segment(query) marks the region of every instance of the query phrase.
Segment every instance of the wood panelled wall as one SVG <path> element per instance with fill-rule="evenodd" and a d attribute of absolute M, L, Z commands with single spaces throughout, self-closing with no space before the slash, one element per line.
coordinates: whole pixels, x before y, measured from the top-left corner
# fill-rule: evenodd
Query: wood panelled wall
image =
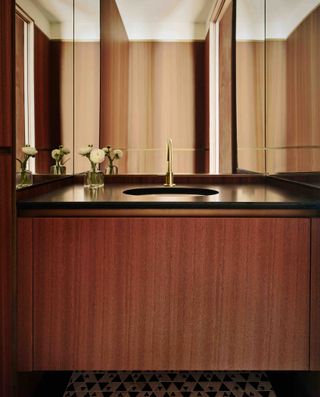
<path fill-rule="evenodd" d="M 233 126 L 232 121 L 233 107 L 232 94 L 233 96 L 232 77 L 232 50 L 233 30 L 232 26 L 233 16 L 233 7 L 231 2 L 219 23 L 219 121 L 219 151 L 221 155 L 219 157 L 219 173 L 233 173 L 233 167 L 232 162 L 233 154 Z"/>
<path fill-rule="evenodd" d="M 265 68 L 265 47 L 263 41 L 237 41 L 236 46 L 237 59 L 236 66 L 236 73 L 237 117 L 237 130 L 238 168 L 245 169 L 257 172 L 265 172 L 265 152 L 263 149 L 265 146 Z"/>
<path fill-rule="evenodd" d="M 125 149 L 125 156 L 119 163 L 119 172 L 140 173 L 165 173 L 166 142 L 168 137 L 173 137 L 174 149 L 174 171 L 180 173 L 207 172 L 209 147 L 206 135 L 205 50 L 205 42 L 129 42 L 115 0 L 101 2 L 101 104 L 100 127 L 100 147 L 108 145 Z"/>
<path fill-rule="evenodd" d="M 58 42 L 53 42 L 35 25 L 34 32 L 34 72 L 35 76 L 34 83 L 35 107 L 35 145 L 38 151 L 36 159 L 36 173 L 48 173 L 53 161 L 51 157 L 51 150 L 60 144 L 61 125 L 60 120 L 60 64 L 61 58 L 58 46 Z"/>
<path fill-rule="evenodd" d="M 24 119 L 25 121 L 24 98 L 24 21 L 20 16 L 16 14 L 15 19 L 15 79 L 16 117 L 16 157 L 20 159 L 22 155 L 21 151 L 21 147 L 25 145 L 25 126 Z"/>
<path fill-rule="evenodd" d="M 320 135 L 319 131 L 320 119 L 320 80 L 318 76 L 320 68 L 320 7 L 318 7 L 291 33 L 287 40 L 266 40 L 266 93 L 264 92 L 264 43 L 244 42 L 237 42 L 237 114 L 238 154 L 239 168 L 268 173 L 287 172 L 320 171 Z M 266 141 L 264 144 L 264 98 L 266 94 Z"/>
<path fill-rule="evenodd" d="M 166 143 L 168 138 L 172 137 L 174 145 L 174 172 L 205 172 L 205 153 L 210 149 L 206 146 L 205 133 L 205 42 L 130 42 L 129 49 L 129 114 L 127 146 L 128 150 L 128 171 L 133 172 L 142 172 L 161 173 L 165 172 L 166 156 Z M 120 144 L 119 139 L 115 138 Z"/>
<path fill-rule="evenodd" d="M 74 174 L 88 170 L 88 160 L 82 156 L 77 155 L 77 149 L 92 144 L 96 147 L 99 147 L 100 104 L 100 42 L 82 42 L 76 41 L 74 44 L 74 81 L 75 85 L 74 90 L 74 150 L 75 154 L 74 159 Z M 69 147 L 73 147 L 68 143 Z"/>
<path fill-rule="evenodd" d="M 127 143 L 128 116 L 128 93 L 129 85 L 128 81 L 129 71 L 129 41 L 118 9 L 115 0 L 106 0 L 100 2 L 101 34 L 101 81 L 100 85 L 101 89 L 100 130 L 100 147 L 111 145 L 115 147 L 127 148 Z M 125 164 L 125 159 L 122 159 L 121 164 Z M 117 142 L 114 141 L 114 137 L 117 137 Z"/>
<path fill-rule="evenodd" d="M 319 131 L 320 119 L 320 81 L 319 77 L 320 63 L 320 7 L 317 7 L 290 35 L 286 41 L 269 41 L 267 48 L 267 134 L 267 146 L 271 148 L 267 153 L 267 167 L 270 172 L 297 171 L 320 171 L 320 135 Z M 273 111 L 282 128 L 282 134 L 274 128 L 273 119 Z M 274 100 L 278 102 L 279 107 L 277 109 Z M 280 78 L 287 83 L 281 83 Z M 279 99 L 285 99 L 281 103 Z"/>
<path fill-rule="evenodd" d="M 14 344 L 13 319 L 13 241 L 14 225 L 12 204 L 14 200 L 13 181 L 13 159 L 15 156 L 15 148 L 13 136 L 14 132 L 14 89 L 13 82 L 15 68 L 14 61 L 14 23 L 15 17 L 14 6 L 14 2 L 10 1 L 0 1 L 0 47 L 1 51 L 0 72 L 0 220 L 1 218 L 0 227 L 0 396 L 13 396 L 13 348 Z"/>

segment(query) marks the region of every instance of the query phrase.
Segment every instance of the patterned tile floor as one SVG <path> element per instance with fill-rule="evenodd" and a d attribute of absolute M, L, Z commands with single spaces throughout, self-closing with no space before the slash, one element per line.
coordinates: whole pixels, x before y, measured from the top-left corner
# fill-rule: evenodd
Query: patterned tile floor
<path fill-rule="evenodd" d="M 83 372 L 76 371 L 72 374 L 63 397 L 223 397 L 227 396 L 232 397 L 276 397 L 266 373 L 262 372 L 150 372 L 133 371 Z"/>

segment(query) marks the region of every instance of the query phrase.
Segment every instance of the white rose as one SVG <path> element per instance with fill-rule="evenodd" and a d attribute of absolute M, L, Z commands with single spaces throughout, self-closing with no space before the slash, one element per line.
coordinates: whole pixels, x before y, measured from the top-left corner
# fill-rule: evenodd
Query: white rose
<path fill-rule="evenodd" d="M 120 159 L 123 155 L 123 154 L 122 150 L 118 149 L 115 149 L 114 152 L 115 158 Z"/>
<path fill-rule="evenodd" d="M 62 147 L 61 150 L 65 155 L 70 153 L 70 150 L 68 148 Z"/>
<path fill-rule="evenodd" d="M 81 155 L 85 155 L 89 154 L 92 150 L 92 147 L 90 146 L 86 147 L 79 148 L 78 153 Z"/>
<path fill-rule="evenodd" d="M 58 160 L 59 160 L 60 156 L 60 150 L 58 149 L 54 149 L 53 151 L 52 149 L 51 155 L 53 159 Z"/>
<path fill-rule="evenodd" d="M 27 147 L 22 147 L 22 152 L 30 156 L 35 156 L 38 152 L 35 147 L 25 146 Z"/>
<path fill-rule="evenodd" d="M 103 162 L 105 158 L 105 152 L 101 149 L 96 148 L 98 149 L 93 149 L 90 153 L 90 159 L 94 164 L 98 164 Z"/>

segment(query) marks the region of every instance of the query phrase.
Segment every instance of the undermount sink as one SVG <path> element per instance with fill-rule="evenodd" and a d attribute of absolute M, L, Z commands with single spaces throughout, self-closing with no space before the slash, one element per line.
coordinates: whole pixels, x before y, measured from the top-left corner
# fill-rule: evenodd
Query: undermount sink
<path fill-rule="evenodd" d="M 156 187 L 136 188 L 128 189 L 122 192 L 125 194 L 137 196 L 148 195 L 188 195 L 207 196 L 212 195 L 220 193 L 215 190 L 207 188 L 182 187 L 178 187 L 174 186 L 175 187 L 159 186 L 161 187 Z"/>

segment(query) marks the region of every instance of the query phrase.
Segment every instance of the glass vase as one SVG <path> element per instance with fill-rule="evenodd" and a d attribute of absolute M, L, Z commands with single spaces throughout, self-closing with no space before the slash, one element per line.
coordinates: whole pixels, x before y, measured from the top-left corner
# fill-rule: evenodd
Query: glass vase
<path fill-rule="evenodd" d="M 106 165 L 105 174 L 108 175 L 117 175 L 118 173 L 118 167 L 116 165 L 110 164 L 107 167 Z"/>
<path fill-rule="evenodd" d="M 66 173 L 66 167 L 64 166 L 58 165 L 54 165 L 50 167 L 50 174 L 57 175 L 65 175 Z"/>
<path fill-rule="evenodd" d="M 16 173 L 16 189 L 20 189 L 25 187 L 30 186 L 33 184 L 33 177 L 32 172 L 28 170 L 24 170 Z"/>
<path fill-rule="evenodd" d="M 94 189 L 100 188 L 104 186 L 104 174 L 100 171 L 89 171 L 85 173 L 84 180 L 84 186 L 85 188 Z"/>

